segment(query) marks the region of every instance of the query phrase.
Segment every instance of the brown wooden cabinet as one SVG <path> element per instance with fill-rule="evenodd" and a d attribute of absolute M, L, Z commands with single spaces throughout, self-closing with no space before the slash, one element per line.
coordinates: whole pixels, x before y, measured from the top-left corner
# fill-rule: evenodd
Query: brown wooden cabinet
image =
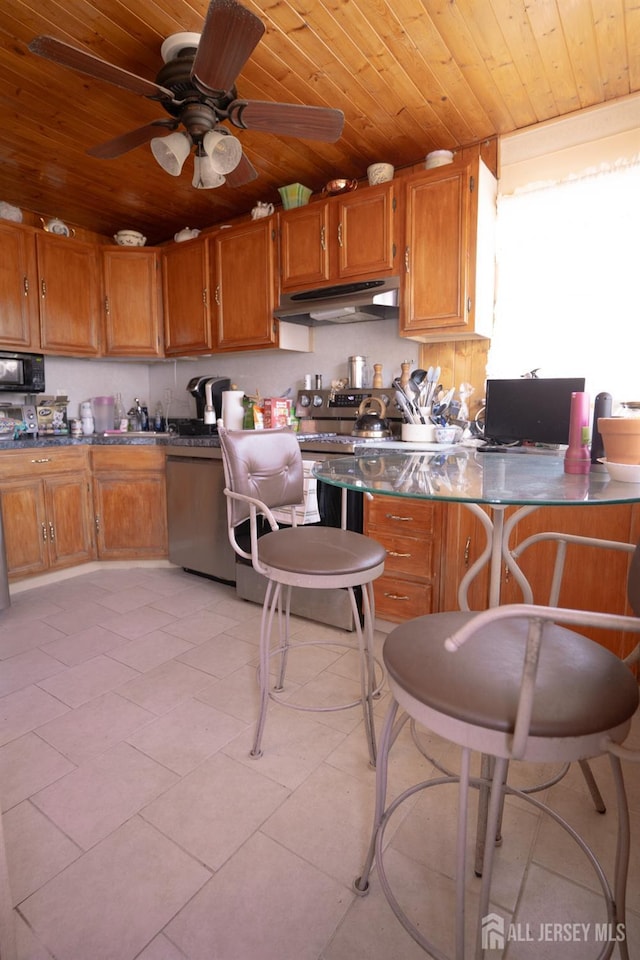
<path fill-rule="evenodd" d="M 331 198 L 327 198 L 280 214 L 280 240 L 281 286 L 284 291 L 292 291 L 352 279 L 392 276 L 397 271 L 396 258 L 396 184 L 391 182 Z"/>
<path fill-rule="evenodd" d="M 121 559 L 164 558 L 168 553 L 166 503 L 165 456 L 163 448 L 122 445 L 91 448 L 96 538 L 99 559 Z"/>
<path fill-rule="evenodd" d="M 392 622 L 400 622 L 438 610 L 443 506 L 432 501 L 375 495 L 372 500 L 365 501 L 365 532 L 384 546 L 387 552 L 384 574 L 374 582 L 376 615 Z"/>
<path fill-rule="evenodd" d="M 460 160 L 449 165 L 412 175 L 405 179 L 405 237 L 400 324 L 400 335 L 425 342 L 491 336 L 493 315 L 495 256 L 494 232 L 495 220 L 496 180 L 481 160 L 477 158 L 469 161 Z"/>
<path fill-rule="evenodd" d="M 208 240 L 211 246 L 210 263 L 211 277 L 210 286 L 214 290 L 213 309 L 217 350 L 240 350 L 274 346 L 277 342 L 278 325 L 273 315 L 277 299 L 277 240 L 274 217 L 239 224 L 229 229 L 219 231 Z"/>
<path fill-rule="evenodd" d="M 161 298 L 160 251 L 152 248 L 138 249 L 106 246 L 101 249 L 104 290 L 103 312 L 104 322 L 104 354 L 108 356 L 139 357 L 155 357 L 163 355 L 160 331 L 162 312 Z"/>
<path fill-rule="evenodd" d="M 87 562 L 96 555 L 92 534 L 91 487 L 86 450 L 59 449 L 54 450 L 8 451 L 2 453 L 2 478 L 0 491 L 9 577 L 14 579 Z"/>
<path fill-rule="evenodd" d="M 34 232 L 32 228 L 0 221 L 0 346 L 5 349 L 26 350 L 37 350 L 40 345 L 37 268 L 35 252 Z"/>
<path fill-rule="evenodd" d="M 53 236 L 43 231 L 36 234 L 36 242 L 41 340 L 42 349 L 46 353 L 70 356 L 98 356 L 100 344 L 99 334 L 101 314 L 100 295 L 101 290 L 98 245 L 78 240 Z"/>
<path fill-rule="evenodd" d="M 185 356 L 212 352 L 215 345 L 211 315 L 211 303 L 209 245 L 206 236 L 170 245 L 163 249 L 163 287 L 165 352 L 166 356 Z"/>

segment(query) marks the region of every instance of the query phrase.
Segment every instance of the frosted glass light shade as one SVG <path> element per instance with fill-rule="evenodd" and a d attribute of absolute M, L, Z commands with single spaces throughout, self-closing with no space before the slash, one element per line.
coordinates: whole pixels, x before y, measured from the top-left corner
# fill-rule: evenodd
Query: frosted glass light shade
<path fill-rule="evenodd" d="M 192 184 L 195 188 L 204 189 L 210 189 L 218 187 L 225 183 L 225 177 L 216 170 L 213 165 L 211 159 L 207 156 L 202 156 L 194 155 L 194 172 Z"/>
<path fill-rule="evenodd" d="M 238 165 L 242 157 L 242 146 L 239 140 L 231 135 L 212 130 L 206 133 L 203 139 L 203 149 L 213 165 L 214 169 L 220 174 L 226 174 L 232 172 Z"/>
<path fill-rule="evenodd" d="M 153 138 L 150 143 L 152 152 L 159 165 L 168 173 L 173 176 L 178 176 L 181 172 L 183 165 L 191 150 L 191 141 L 185 133 L 175 132 L 165 137 Z"/>

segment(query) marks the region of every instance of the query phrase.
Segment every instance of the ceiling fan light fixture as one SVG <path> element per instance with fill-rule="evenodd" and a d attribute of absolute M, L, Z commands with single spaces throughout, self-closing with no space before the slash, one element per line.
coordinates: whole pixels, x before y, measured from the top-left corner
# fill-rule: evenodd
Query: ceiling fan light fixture
<path fill-rule="evenodd" d="M 204 152 L 215 170 L 220 174 L 226 174 L 235 170 L 242 158 L 242 145 L 236 137 L 218 130 L 211 130 L 205 134 L 202 144 Z"/>
<path fill-rule="evenodd" d="M 185 133 L 175 132 L 166 137 L 154 138 L 150 141 L 151 150 L 156 160 L 163 170 L 173 176 L 177 176 L 181 173 L 183 165 L 191 150 L 191 140 Z"/>
<path fill-rule="evenodd" d="M 192 186 L 198 189 L 210 189 L 218 187 L 225 183 L 225 177 L 216 170 L 210 158 L 206 155 L 200 155 L 196 154 L 194 157 L 194 173 L 192 181 Z"/>

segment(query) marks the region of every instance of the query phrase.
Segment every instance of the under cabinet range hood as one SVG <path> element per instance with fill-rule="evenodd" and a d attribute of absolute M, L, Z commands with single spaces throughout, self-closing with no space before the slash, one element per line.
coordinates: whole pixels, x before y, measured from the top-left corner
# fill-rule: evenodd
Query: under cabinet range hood
<path fill-rule="evenodd" d="M 399 276 L 388 278 L 351 282 L 282 295 L 274 316 L 289 322 L 315 326 L 330 324 L 339 324 L 386 319 L 398 320 L 399 314 Z"/>

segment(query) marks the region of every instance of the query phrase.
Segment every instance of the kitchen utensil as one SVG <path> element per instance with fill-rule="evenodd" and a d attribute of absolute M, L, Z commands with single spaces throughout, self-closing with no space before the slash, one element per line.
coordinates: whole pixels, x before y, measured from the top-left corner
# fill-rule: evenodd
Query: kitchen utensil
<path fill-rule="evenodd" d="M 263 218 L 272 215 L 275 209 L 272 203 L 258 201 L 251 211 L 251 218 L 254 220 Z"/>
<path fill-rule="evenodd" d="M 361 388 L 365 386 L 365 380 L 367 360 L 366 356 L 357 355 L 348 357 L 348 364 L 349 386 L 354 387 Z"/>
<path fill-rule="evenodd" d="M 323 188 L 322 192 L 333 195 L 352 191 L 357 189 L 358 183 L 356 179 L 342 179 L 338 178 L 329 181 Z"/>
<path fill-rule="evenodd" d="M 402 413 L 404 418 L 407 423 L 414 423 L 414 415 L 408 404 L 407 399 L 403 391 L 396 385 L 395 397 L 396 395 L 396 402 L 398 407 Z M 395 380 L 394 385 L 399 381 Z"/>
<path fill-rule="evenodd" d="M 373 439 L 387 438 L 391 436 L 391 430 L 388 421 L 385 417 L 387 407 L 379 397 L 371 396 L 363 399 L 358 409 L 358 414 L 351 436 Z M 377 411 L 372 409 L 378 407 Z"/>
<path fill-rule="evenodd" d="M 186 227 L 174 234 L 174 242 L 184 242 L 191 239 L 198 237 L 200 233 L 200 229 L 190 228 Z"/>

